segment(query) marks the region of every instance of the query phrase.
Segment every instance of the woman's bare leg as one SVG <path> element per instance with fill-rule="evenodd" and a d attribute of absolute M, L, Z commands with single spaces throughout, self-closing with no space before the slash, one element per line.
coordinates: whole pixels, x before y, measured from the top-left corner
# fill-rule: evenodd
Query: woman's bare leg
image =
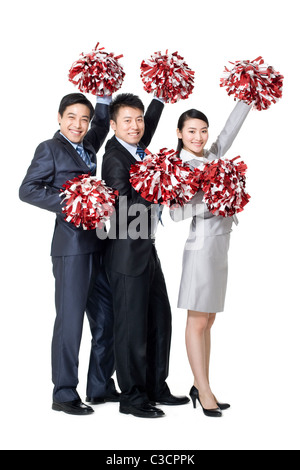
<path fill-rule="evenodd" d="M 210 313 L 198 312 L 189 310 L 188 314 L 186 330 L 186 344 L 188 357 L 195 381 L 195 385 L 199 392 L 199 395 L 202 406 L 207 409 L 212 409 L 217 408 L 216 400 L 210 388 L 208 376 L 209 372 L 210 347 L 210 329 L 213 323 L 214 317 L 209 314 Z"/>

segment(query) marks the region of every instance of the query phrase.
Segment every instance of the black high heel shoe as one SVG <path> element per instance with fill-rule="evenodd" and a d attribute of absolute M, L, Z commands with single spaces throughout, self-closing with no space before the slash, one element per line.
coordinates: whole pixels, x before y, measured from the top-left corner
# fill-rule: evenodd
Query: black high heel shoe
<path fill-rule="evenodd" d="M 230 404 L 224 403 L 220 403 L 216 401 L 217 405 L 218 405 L 219 409 L 223 411 L 226 410 L 230 408 Z M 198 394 L 199 396 L 198 390 L 197 388 L 193 386 L 191 390 L 191 392 L 194 388 L 196 390 L 192 392 L 195 394 Z M 216 400 L 215 396 L 214 397 Z"/>
<path fill-rule="evenodd" d="M 230 408 L 230 404 L 224 403 L 220 403 L 216 401 L 216 402 L 218 406 L 221 410 L 226 410 Z"/>
<path fill-rule="evenodd" d="M 209 417 L 222 417 L 222 413 L 220 408 L 219 407 L 215 409 L 205 409 L 202 405 L 199 397 L 199 393 L 197 388 L 193 386 L 190 391 L 190 396 L 193 403 L 193 407 L 196 408 L 196 400 L 198 400 L 202 408 L 204 414 Z"/>

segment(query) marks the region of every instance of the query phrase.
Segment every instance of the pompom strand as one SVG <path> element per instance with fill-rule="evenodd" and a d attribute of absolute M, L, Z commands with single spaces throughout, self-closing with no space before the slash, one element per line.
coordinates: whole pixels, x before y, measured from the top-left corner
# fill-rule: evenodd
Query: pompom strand
<path fill-rule="evenodd" d="M 233 66 L 231 70 L 225 66 L 224 77 L 220 79 L 220 86 L 225 87 L 229 96 L 232 95 L 237 99 L 244 101 L 248 104 L 253 105 L 255 109 L 260 110 L 268 109 L 272 103 L 275 103 L 282 97 L 283 77 L 280 73 L 275 71 L 273 67 L 265 64 L 263 58 L 259 57 L 252 61 L 246 60 L 242 61 L 230 62 Z"/>
<path fill-rule="evenodd" d="M 66 221 L 72 223 L 77 228 L 82 227 L 83 230 L 92 230 L 98 228 L 103 228 L 105 222 L 109 219 L 113 212 L 118 192 L 113 190 L 107 186 L 104 181 L 98 179 L 87 174 L 76 177 L 72 180 L 68 180 L 63 186 L 60 196 L 63 198 L 62 203 L 65 203 L 62 209 Z"/>
<path fill-rule="evenodd" d="M 145 91 L 149 93 L 155 93 L 158 98 L 162 98 L 167 103 L 174 103 L 182 99 L 187 99 L 192 92 L 194 87 L 194 76 L 195 72 L 190 69 L 182 57 L 176 52 L 169 54 L 167 49 L 166 54 L 161 54 L 161 52 L 155 52 L 150 59 L 142 61 L 141 68 L 141 76 Z"/>
<path fill-rule="evenodd" d="M 245 187 L 246 183 L 246 174 L 247 166 L 243 161 L 237 162 L 239 156 L 231 160 L 223 158 L 218 159 L 206 164 L 200 175 L 200 186 L 204 193 L 203 201 L 205 202 L 210 212 L 215 215 L 219 215 L 225 217 L 232 216 L 244 209 L 245 205 L 250 201 L 250 196 L 247 192 Z"/>
<path fill-rule="evenodd" d="M 75 62 L 71 66 L 68 77 L 70 82 L 77 86 L 77 87 L 81 92 L 90 93 L 99 96 L 108 96 L 120 89 L 122 85 L 125 75 L 123 68 L 118 61 L 123 55 L 116 56 L 112 53 L 105 52 L 103 47 L 99 48 L 99 43 L 97 43 L 95 48 L 89 54 L 81 54 L 80 58 Z"/>
<path fill-rule="evenodd" d="M 152 203 L 160 203 L 169 206 L 173 204 L 177 204 L 182 205 L 189 201 L 198 190 L 198 179 L 194 173 L 187 166 L 183 166 L 181 161 L 174 150 L 168 150 L 165 147 L 156 154 L 149 154 L 143 161 L 131 166 L 130 174 L 130 181 L 134 189 L 141 194 L 143 198 Z"/>

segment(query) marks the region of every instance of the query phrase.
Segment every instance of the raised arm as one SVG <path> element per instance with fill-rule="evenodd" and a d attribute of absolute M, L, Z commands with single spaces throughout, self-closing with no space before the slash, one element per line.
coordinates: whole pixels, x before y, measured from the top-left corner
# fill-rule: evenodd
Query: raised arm
<path fill-rule="evenodd" d="M 231 146 L 242 126 L 252 107 L 243 102 L 244 101 L 239 101 L 235 106 L 229 117 L 226 122 L 224 127 L 217 139 L 215 143 L 213 143 L 209 151 L 213 154 L 209 159 L 215 158 L 219 158 L 225 155 L 228 150 Z"/>
<path fill-rule="evenodd" d="M 84 140 L 86 140 L 93 146 L 96 153 L 98 152 L 100 148 L 103 144 L 108 134 L 110 128 L 109 111 L 109 104 L 111 100 L 111 97 L 103 98 L 97 96 L 97 103 L 95 109 L 95 113 L 91 123 L 91 127 L 86 136 Z"/>
<path fill-rule="evenodd" d="M 161 101 L 157 99 L 153 99 L 150 104 L 145 114 L 144 121 L 145 119 L 145 131 L 142 139 L 141 140 L 143 144 L 147 147 L 150 143 L 155 132 L 163 110 L 164 109 L 164 105 Z"/>

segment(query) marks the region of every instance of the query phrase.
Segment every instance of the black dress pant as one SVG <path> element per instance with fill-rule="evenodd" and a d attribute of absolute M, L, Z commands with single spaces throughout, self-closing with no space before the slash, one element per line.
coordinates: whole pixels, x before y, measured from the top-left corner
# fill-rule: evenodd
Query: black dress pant
<path fill-rule="evenodd" d="M 153 400 L 170 392 L 166 382 L 169 370 L 169 361 L 171 337 L 171 311 L 164 278 L 154 244 L 147 269 L 139 276 L 135 277 L 109 271 L 108 275 L 113 295 L 116 369 L 118 382 L 121 392 L 121 402 L 136 405 Z"/>
<path fill-rule="evenodd" d="M 52 378 L 54 385 L 53 400 L 57 402 L 66 402 L 80 398 L 77 391 L 78 379 L 79 352 L 82 335 L 84 316 L 86 312 L 90 327 L 92 337 L 90 358 L 86 392 L 89 397 L 102 397 L 116 388 L 112 376 L 114 372 L 113 330 L 113 311 L 111 291 L 100 253 L 87 254 L 52 258 L 55 283 L 56 318 L 54 327 L 52 343 Z"/>

